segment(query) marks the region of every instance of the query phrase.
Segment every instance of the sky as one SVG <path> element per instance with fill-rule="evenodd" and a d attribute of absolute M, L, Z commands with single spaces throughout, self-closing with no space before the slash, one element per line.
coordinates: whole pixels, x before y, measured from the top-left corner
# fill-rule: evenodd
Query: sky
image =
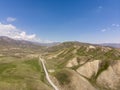
<path fill-rule="evenodd" d="M 44 43 L 57 42 L 72 41 L 76 41 L 92 43 L 120 43 L 120 0 L 0 0 L 0 36 L 7 36 L 16 39 L 22 39 L 31 41 L 35 41 Z"/>

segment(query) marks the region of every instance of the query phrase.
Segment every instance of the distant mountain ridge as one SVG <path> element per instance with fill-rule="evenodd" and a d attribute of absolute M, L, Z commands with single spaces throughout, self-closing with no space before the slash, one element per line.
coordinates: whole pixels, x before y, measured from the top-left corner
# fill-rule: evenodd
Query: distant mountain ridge
<path fill-rule="evenodd" d="M 34 55 L 32 54 L 38 54 L 39 56 L 40 52 L 42 52 L 45 47 L 46 46 L 42 46 L 37 44 L 33 42 L 22 40 L 15 40 L 5 36 L 0 36 L 0 50 L 1 52 L 0 53 L 3 57 L 4 55 L 7 56 L 13 56 L 17 57 L 15 56 L 19 57 L 28 56 L 26 55 L 30 56 L 30 54 Z"/>
<path fill-rule="evenodd" d="M 0 46 L 6 47 L 4 46 L 9 47 L 28 47 L 37 46 L 41 46 L 37 44 L 29 41 L 21 40 L 17 40 L 4 36 L 0 36 Z"/>
<path fill-rule="evenodd" d="M 28 45 L 34 45 L 41 46 L 45 46 L 49 47 L 54 46 L 61 44 L 61 42 L 45 43 L 42 43 L 29 41 L 25 40 L 17 40 L 10 38 L 6 36 L 0 36 L 0 45 L 4 44 L 2 45 L 9 45 L 7 44 L 11 45 L 15 45 L 19 46 L 20 45 L 25 45 L 23 46 Z M 120 43 L 102 43 L 97 45 L 106 46 L 107 46 L 115 48 L 120 48 Z M 73 41 L 73 43 L 79 43 L 81 42 L 79 42 L 75 41 L 77 42 Z M 66 43 L 68 42 L 63 42 Z M 98 44 L 93 44 L 96 45 Z M 82 42 L 80 43 L 82 44 Z M 87 42 L 86 44 L 88 44 Z"/>
<path fill-rule="evenodd" d="M 106 46 L 109 46 L 115 48 L 120 48 L 120 43 L 104 43 L 100 45 Z"/>
<path fill-rule="evenodd" d="M 16 52 L 18 57 L 19 56 L 21 55 L 21 57 L 24 56 L 28 55 L 31 56 L 28 54 L 35 54 L 39 55 L 41 53 L 48 47 L 50 47 L 58 44 L 60 43 L 44 43 L 32 42 L 24 40 L 17 40 L 4 36 L 0 36 L 0 52 L 1 50 L 0 54 L 5 55 L 12 56 L 16 56 Z"/>
<path fill-rule="evenodd" d="M 43 43 L 35 42 L 24 40 L 17 40 L 10 38 L 6 36 L 0 36 L 0 45 L 9 45 L 7 44 L 15 46 L 19 46 L 22 45 L 20 46 L 24 45 L 22 46 L 29 45 L 27 46 L 31 45 L 42 46 L 53 46 L 59 44 L 59 42 L 47 43 Z"/>

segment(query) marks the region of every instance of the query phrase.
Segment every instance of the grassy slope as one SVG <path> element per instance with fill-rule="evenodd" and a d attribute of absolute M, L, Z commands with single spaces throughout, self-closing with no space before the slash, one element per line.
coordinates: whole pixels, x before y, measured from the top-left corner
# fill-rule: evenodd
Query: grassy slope
<path fill-rule="evenodd" d="M 92 84 L 93 86 L 93 83 L 97 83 L 95 81 L 100 74 L 105 70 L 107 69 L 111 61 L 116 60 L 120 60 L 120 52 L 117 50 L 113 48 L 106 47 L 94 46 L 96 47 L 95 49 L 91 49 L 87 50 L 87 49 L 89 46 L 89 44 L 82 45 L 77 43 L 77 45 L 73 43 L 63 43 L 65 44 L 61 45 L 50 48 L 50 51 L 47 52 L 49 52 L 46 56 L 45 54 L 47 65 L 47 67 L 50 69 L 54 69 L 55 71 L 55 72 L 51 74 L 54 75 L 57 79 L 61 85 L 63 85 L 69 83 L 69 79 L 70 79 L 68 72 L 65 72 L 64 69 L 66 68 L 66 64 L 67 64 L 69 60 L 71 60 L 75 57 L 77 57 L 78 64 L 81 60 L 84 60 L 86 64 L 89 61 L 97 60 L 101 60 L 102 61 L 100 65 L 100 67 L 98 71 L 97 75 L 94 76 L 90 79 L 89 80 Z M 77 69 L 81 66 L 83 66 L 79 64 L 77 66 L 73 66 L 72 68 L 69 68 L 75 70 Z M 53 58 L 48 59 L 50 58 L 49 57 L 51 57 Z M 54 57 L 51 56 L 56 56 Z M 74 52 L 75 51 L 77 52 Z"/>
<path fill-rule="evenodd" d="M 45 80 L 44 77 L 44 73 L 39 63 L 38 64 L 38 60 L 37 58 L 31 59 L 25 58 L 27 59 L 20 59 L 12 57 L 4 57 L 0 58 L 0 90 L 51 90 L 51 88 L 47 85 Z"/>
<path fill-rule="evenodd" d="M 102 68 L 100 68 L 97 74 L 97 76 L 93 76 L 90 80 L 91 83 L 94 82 L 101 72 L 105 70 L 109 65 L 107 63 L 106 65 L 106 59 L 109 63 L 109 61 L 114 60 L 120 60 L 120 52 L 119 52 L 114 49 L 113 49 L 106 51 L 102 50 L 101 47 L 97 47 L 96 49 L 92 49 L 88 51 L 86 51 L 88 46 L 89 46 L 88 44 L 74 43 L 63 43 L 63 44 L 50 48 L 49 48 L 47 52 L 48 52 L 45 56 L 46 64 L 48 69 L 54 69 L 55 71 L 54 73 L 50 73 L 54 76 L 55 76 L 60 83 L 62 85 L 71 83 L 70 82 L 70 77 L 69 72 L 68 72 L 64 69 L 67 67 L 65 67 L 69 60 L 74 59 L 72 58 L 77 57 L 79 63 L 82 60 L 89 61 L 98 59 L 99 60 L 103 60 L 103 62 L 105 61 L 103 64 Z M 6 57 L 2 56 L 1 58 L 0 56 L 0 90 L 51 90 L 51 88 L 46 81 L 44 77 L 44 73 L 42 69 L 40 64 L 38 62 L 38 58 L 34 58 L 32 59 L 28 58 L 20 59 L 17 57 Z M 73 66 L 71 69 L 75 70 L 81 66 L 82 65 Z M 50 59 L 48 58 L 52 56 L 56 56 Z M 74 52 L 75 51 L 77 52 Z"/>

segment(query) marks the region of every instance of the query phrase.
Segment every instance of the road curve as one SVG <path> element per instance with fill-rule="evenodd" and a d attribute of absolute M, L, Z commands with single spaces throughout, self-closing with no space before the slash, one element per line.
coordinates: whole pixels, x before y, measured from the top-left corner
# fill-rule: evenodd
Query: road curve
<path fill-rule="evenodd" d="M 46 78 L 50 84 L 54 89 L 55 90 L 59 90 L 56 85 L 52 82 L 48 74 L 46 67 L 44 63 L 44 58 L 43 60 L 40 56 L 39 58 L 39 61 L 41 61 L 43 67 L 46 77 Z"/>

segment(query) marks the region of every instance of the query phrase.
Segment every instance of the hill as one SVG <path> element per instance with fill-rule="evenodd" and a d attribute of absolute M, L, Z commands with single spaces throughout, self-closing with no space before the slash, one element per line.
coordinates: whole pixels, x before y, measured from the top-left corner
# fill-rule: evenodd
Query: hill
<path fill-rule="evenodd" d="M 64 42 L 64 43 L 48 48 L 44 56 L 48 67 L 50 71 L 52 70 L 54 71 L 52 74 L 58 81 L 62 90 L 102 90 L 119 90 L 119 84 L 120 78 L 119 80 L 120 75 L 117 74 L 120 69 L 119 67 L 120 61 L 120 53 L 119 49 L 109 47 L 105 47 L 97 45 L 87 44 L 89 43 L 71 42 Z M 68 88 L 70 87 L 75 87 L 73 88 Z M 112 68 L 114 69 L 111 69 Z M 114 79 L 115 78 L 117 79 Z M 68 89 L 65 89 L 66 88 Z"/>
<path fill-rule="evenodd" d="M 41 54 L 39 53 L 43 51 L 42 50 L 46 47 L 39 44 L 35 44 L 37 43 L 23 40 L 15 40 L 5 36 L 0 36 L 0 50 L 1 50 L 0 54 L 4 56 L 4 55 L 7 56 L 11 56 L 9 55 L 14 56 L 18 56 L 18 57 L 22 56 L 20 57 L 26 56 L 31 54 L 35 55 L 33 54 Z"/>
<path fill-rule="evenodd" d="M 40 44 L 27 41 L 19 40 L 14 40 L 10 38 L 6 37 L 0 37 L 0 72 L 0 89 L 3 90 L 52 90 L 52 88 L 45 78 L 45 74 L 42 67 L 41 63 L 39 61 L 38 56 L 40 55 L 45 59 L 46 63 L 45 63 L 47 67 L 50 77 L 60 90 L 119 90 L 120 84 L 119 86 L 120 78 L 120 49 L 110 47 L 106 46 L 95 45 L 87 43 L 77 42 L 66 42 L 55 44 L 51 46 L 42 45 Z"/>

